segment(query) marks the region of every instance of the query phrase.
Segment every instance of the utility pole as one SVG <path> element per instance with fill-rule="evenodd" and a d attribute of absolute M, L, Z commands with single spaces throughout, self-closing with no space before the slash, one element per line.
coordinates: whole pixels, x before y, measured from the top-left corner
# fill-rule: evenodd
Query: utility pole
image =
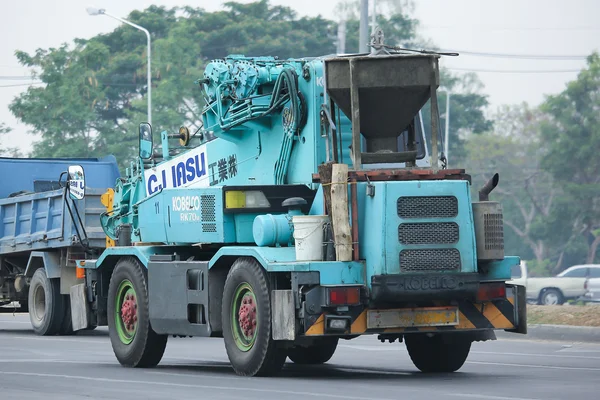
<path fill-rule="evenodd" d="M 369 53 L 368 44 L 368 35 L 369 37 L 368 28 L 368 12 L 369 14 L 368 5 L 368 0 L 361 0 L 360 7 L 360 14 L 359 37 L 359 46 L 358 53 Z"/>
<path fill-rule="evenodd" d="M 371 35 L 373 36 L 375 35 L 376 25 L 376 0 L 372 0 L 373 5 L 373 9 L 372 18 Z"/>
<path fill-rule="evenodd" d="M 346 38 L 346 17 L 347 16 L 343 15 L 340 20 L 338 24 L 337 39 L 337 54 L 344 54 L 345 52 Z"/>

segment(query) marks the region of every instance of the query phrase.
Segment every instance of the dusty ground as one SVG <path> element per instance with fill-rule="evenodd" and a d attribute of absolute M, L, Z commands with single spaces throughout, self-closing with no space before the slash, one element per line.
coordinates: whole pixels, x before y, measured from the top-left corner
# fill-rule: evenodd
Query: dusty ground
<path fill-rule="evenodd" d="M 528 313 L 528 324 L 546 324 L 600 327 L 600 305 L 595 305 L 582 306 L 574 305 L 546 306 L 533 305 L 527 305 Z"/>

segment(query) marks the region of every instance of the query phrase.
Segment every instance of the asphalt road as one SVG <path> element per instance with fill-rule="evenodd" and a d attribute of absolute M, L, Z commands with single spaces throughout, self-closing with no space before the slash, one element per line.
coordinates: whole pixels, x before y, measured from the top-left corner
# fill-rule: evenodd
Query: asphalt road
<path fill-rule="evenodd" d="M 600 345 L 556 342 L 537 342 L 522 340 L 502 340 L 475 344 L 465 366 L 455 374 L 423 375 L 413 366 L 403 344 L 381 343 L 371 336 L 341 342 L 337 352 L 328 364 L 316 367 L 302 367 L 287 363 L 281 376 L 274 378 L 247 378 L 235 376 L 228 363 L 222 340 L 200 338 L 170 339 L 164 358 L 157 368 L 145 370 L 122 368 L 114 357 L 105 327 L 71 337 L 39 337 L 32 334 L 27 314 L 0 314 L 0 399 L 59 399 L 63 400 L 82 399 L 245 399 L 278 400 L 307 398 L 322 399 L 370 399 L 385 400 L 414 399 L 565 400 L 600 399 Z"/>

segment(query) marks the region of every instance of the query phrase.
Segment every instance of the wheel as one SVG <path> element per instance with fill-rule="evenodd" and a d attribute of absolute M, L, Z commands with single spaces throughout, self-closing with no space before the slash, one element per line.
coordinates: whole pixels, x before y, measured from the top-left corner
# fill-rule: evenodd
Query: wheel
<path fill-rule="evenodd" d="M 461 368 L 466 360 L 470 350 L 471 345 L 471 341 L 460 337 L 456 337 L 452 338 L 447 336 L 437 335 L 431 337 L 425 334 L 410 334 L 405 336 L 405 343 L 410 357 L 416 367 L 421 371 L 426 373 L 441 372 L 454 372 Z"/>
<path fill-rule="evenodd" d="M 58 333 L 61 335 L 73 335 L 76 333 L 73 329 L 72 324 L 72 319 L 70 301 L 70 296 L 63 295 L 64 313 L 62 322 Z"/>
<path fill-rule="evenodd" d="M 554 289 L 546 289 L 540 297 L 540 305 L 562 305 L 564 302 L 564 298 L 560 290 Z"/>
<path fill-rule="evenodd" d="M 254 259 L 240 258 L 233 265 L 228 274 L 223 292 L 222 309 L 222 321 L 224 342 L 228 357 L 234 370 L 238 375 L 247 376 L 264 376 L 276 374 L 282 367 L 287 357 L 285 350 L 278 347 L 276 342 L 272 339 L 270 291 L 266 272 Z"/>
<path fill-rule="evenodd" d="M 294 346 L 288 350 L 288 356 L 290 360 L 297 364 L 323 364 L 330 360 L 334 354 L 338 343 L 339 338 L 323 338 L 315 344 L 308 347 Z"/>
<path fill-rule="evenodd" d="M 108 297 L 108 319 L 109 335 L 114 353 L 121 365 L 129 367 L 154 367 L 159 363 L 165 351 L 167 340 L 167 335 L 159 335 L 151 329 L 149 318 L 147 272 L 137 259 L 128 257 L 120 260 L 117 264 L 112 274 L 109 286 Z"/>
<path fill-rule="evenodd" d="M 65 311 L 64 298 L 60 293 L 60 284 L 58 279 L 49 279 L 44 268 L 39 268 L 35 272 L 31 280 L 28 296 L 28 308 L 31 324 L 35 333 L 43 336 L 54 335 L 58 333 L 64 318 Z"/>

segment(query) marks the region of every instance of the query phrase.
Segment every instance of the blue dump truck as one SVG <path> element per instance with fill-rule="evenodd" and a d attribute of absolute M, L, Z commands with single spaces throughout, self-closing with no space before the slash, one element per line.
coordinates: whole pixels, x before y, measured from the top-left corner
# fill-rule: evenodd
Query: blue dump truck
<path fill-rule="evenodd" d="M 101 198 L 109 188 L 113 187 L 119 175 L 116 159 L 112 156 L 102 159 L 38 159 L 0 158 L 0 306 L 18 302 L 20 311 L 28 311 L 33 329 L 38 335 L 69 334 L 73 332 L 71 321 L 70 287 L 83 281 L 83 277 L 77 275 L 75 260 L 100 254 L 107 244 L 107 238 L 100 224 L 100 214 L 107 210 L 101 203 Z M 75 163 L 85 166 L 88 176 L 88 187 L 86 199 L 72 200 L 66 193 L 66 173 L 69 165 Z"/>
<path fill-rule="evenodd" d="M 381 44 L 373 54 L 281 60 L 271 57 L 247 57 L 235 55 L 209 62 L 198 82 L 205 98 L 201 128 L 192 132 L 184 126 L 177 132 L 161 132 L 159 146 L 149 123 L 139 125 L 139 155 L 116 183 L 112 205 L 101 216 L 102 229 L 116 243 L 97 256 L 78 259 L 77 268 L 86 279 L 71 287 L 70 297 L 74 329 L 86 329 L 91 324 L 108 325 L 113 351 L 122 366 L 151 368 L 160 362 L 169 336 L 221 337 L 233 369 L 241 376 L 276 375 L 287 359 L 300 364 L 321 364 L 332 358 L 339 341 L 372 334 L 382 341 L 404 341 L 415 366 L 423 372 L 453 372 L 463 366 L 473 341 L 495 340 L 494 330 L 526 333 L 526 300 L 523 288 L 505 283 L 520 257 L 504 255 L 502 205 L 487 198 L 499 181 L 496 174 L 479 192 L 479 200 L 473 202 L 469 175 L 463 169 L 446 169 L 438 151 L 439 121 L 436 92 L 439 85 L 438 54 L 388 52 Z M 431 140 L 425 140 L 422 110 L 431 110 Z M 78 196 L 87 196 L 79 179 L 73 174 Z"/>

